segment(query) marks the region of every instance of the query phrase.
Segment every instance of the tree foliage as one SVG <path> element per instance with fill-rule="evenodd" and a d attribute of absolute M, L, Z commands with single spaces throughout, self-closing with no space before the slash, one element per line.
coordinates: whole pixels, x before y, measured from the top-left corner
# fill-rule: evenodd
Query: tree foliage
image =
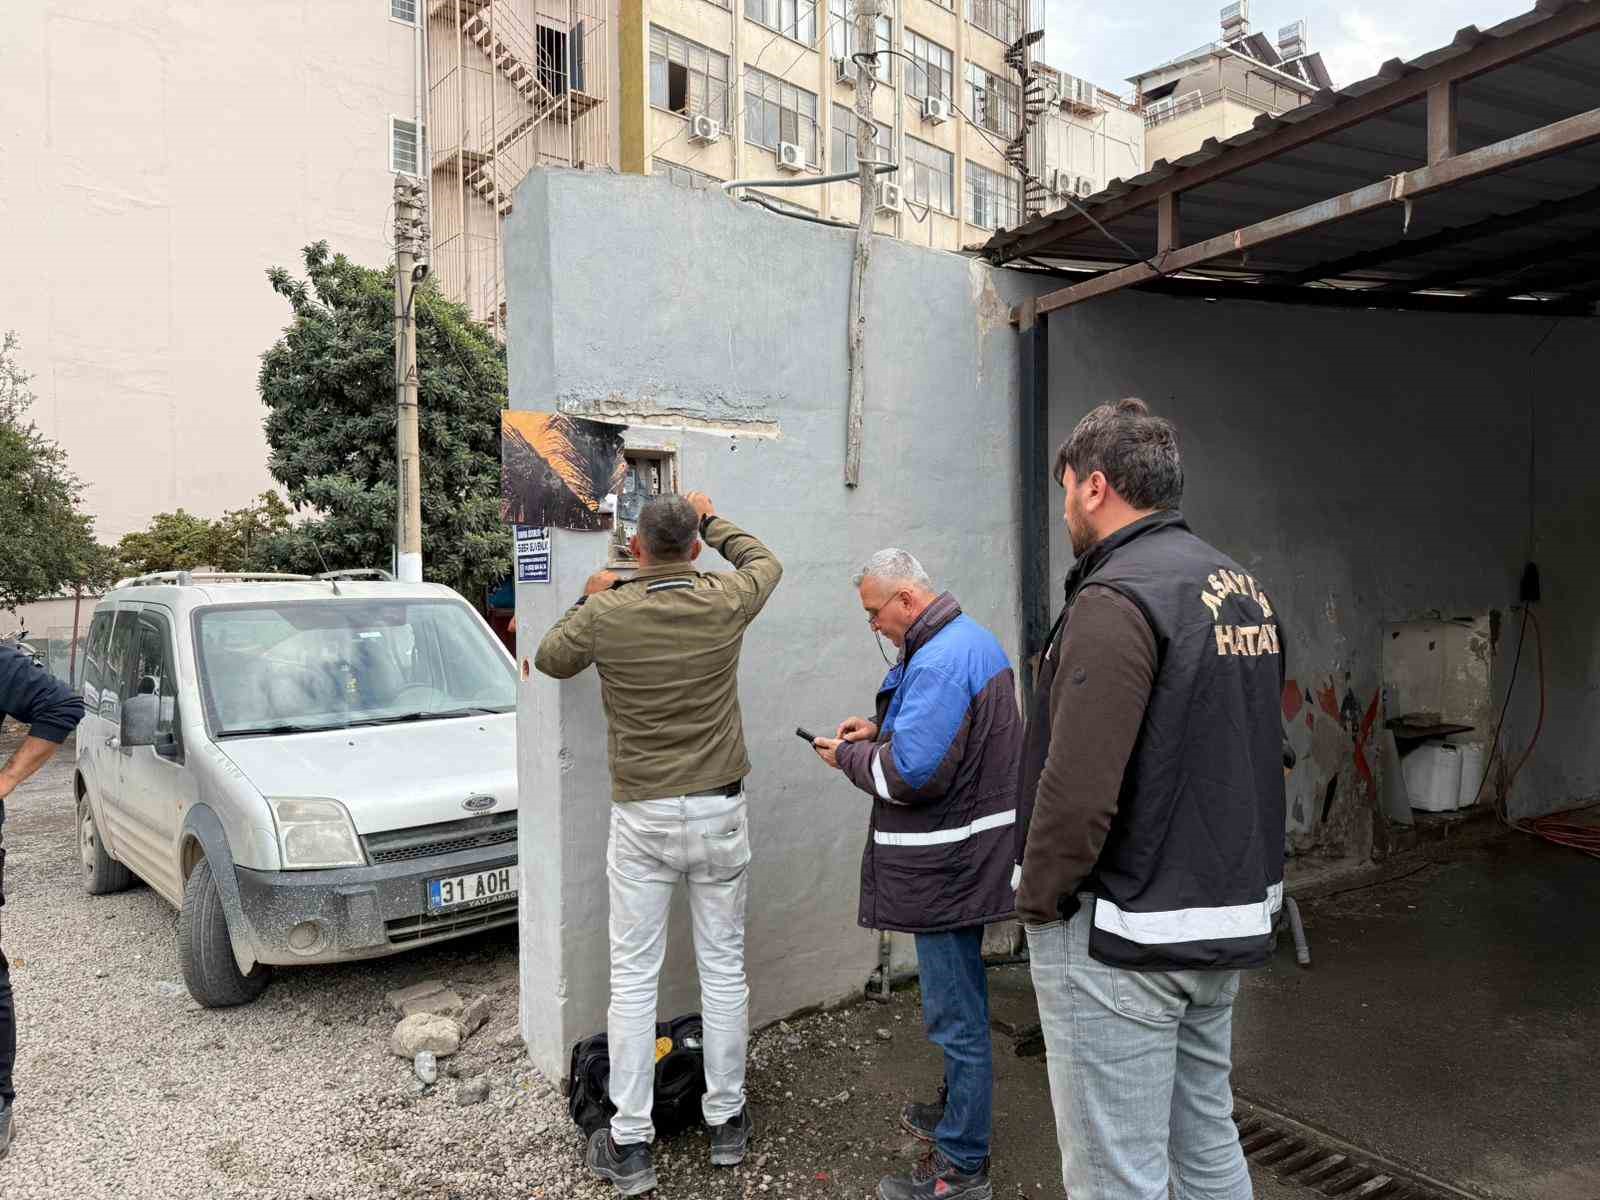
<path fill-rule="evenodd" d="M 121 572 L 128 575 L 209 567 L 225 571 L 269 570 L 286 555 L 285 542 L 293 542 L 292 510 L 276 492 L 267 491 L 248 507 L 225 512 L 219 519 L 207 519 L 180 509 L 174 512 L 157 514 L 146 529 L 125 535 L 116 546 Z"/>
<path fill-rule="evenodd" d="M 269 412 L 265 427 L 270 450 L 269 471 L 308 519 L 269 540 L 275 566 L 282 569 L 345 568 L 389 565 L 396 522 L 396 424 L 392 273 L 357 265 L 319 241 L 302 252 L 306 277 L 300 280 L 281 267 L 268 271 L 270 286 L 290 304 L 293 321 L 263 357 L 258 386 Z M 473 600 L 510 571 L 509 537 L 500 520 L 500 414 L 507 400 L 505 349 L 460 306 L 425 283 L 414 297 L 419 385 L 423 557 L 425 578 L 450 585 Z"/>
<path fill-rule="evenodd" d="M 30 376 L 18 363 L 19 339 L 9 331 L 0 342 L 0 609 L 11 610 L 80 586 L 92 590 L 109 582 L 114 572 L 114 556 L 95 539 L 93 518 L 81 510 L 82 484 L 69 468 L 66 452 L 56 442 L 44 436 L 27 414 L 35 399 Z"/>

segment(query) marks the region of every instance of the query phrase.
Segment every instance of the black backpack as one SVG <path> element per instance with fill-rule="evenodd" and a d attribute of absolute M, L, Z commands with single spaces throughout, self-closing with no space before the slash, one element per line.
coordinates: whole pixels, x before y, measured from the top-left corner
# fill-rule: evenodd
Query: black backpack
<path fill-rule="evenodd" d="M 700 1101 L 706 1090 L 702 1044 L 703 1030 L 700 1014 L 688 1014 L 656 1025 L 657 1037 L 671 1039 L 671 1049 L 656 1064 L 651 1118 L 659 1137 L 671 1135 L 693 1127 L 701 1118 Z M 599 1033 L 579 1041 L 572 1050 L 569 1071 L 569 1114 L 586 1141 L 598 1129 L 607 1127 L 616 1110 L 609 1097 L 609 1054 L 607 1034 Z"/>

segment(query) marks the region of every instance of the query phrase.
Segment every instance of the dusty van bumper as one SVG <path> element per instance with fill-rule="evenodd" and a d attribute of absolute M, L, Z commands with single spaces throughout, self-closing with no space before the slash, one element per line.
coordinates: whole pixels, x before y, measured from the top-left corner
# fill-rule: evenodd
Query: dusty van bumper
<path fill-rule="evenodd" d="M 380 956 L 481 930 L 517 922 L 517 897 L 437 914 L 428 911 L 427 884 L 430 879 L 510 866 L 515 874 L 517 860 L 513 843 L 506 852 L 486 857 L 478 850 L 381 865 L 312 871 L 262 871 L 236 867 L 243 913 L 252 928 L 258 961 L 275 964 L 300 964 L 343 961 Z"/>

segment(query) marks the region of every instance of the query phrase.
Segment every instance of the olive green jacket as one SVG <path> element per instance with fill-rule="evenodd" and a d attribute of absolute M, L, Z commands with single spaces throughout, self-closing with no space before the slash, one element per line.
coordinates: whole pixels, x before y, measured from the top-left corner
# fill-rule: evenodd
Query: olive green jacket
<path fill-rule="evenodd" d="M 634 801 L 704 793 L 741 780 L 750 772 L 737 693 L 738 664 L 744 632 L 774 591 L 782 574 L 781 564 L 766 546 L 725 519 L 713 516 L 703 525 L 703 540 L 735 566 L 733 573 L 703 573 L 687 562 L 649 566 L 608 590 L 581 599 L 545 634 L 534 660 L 538 671 L 559 679 L 571 678 L 593 663 L 599 673 L 608 728 L 608 749 L 614 801 Z"/>

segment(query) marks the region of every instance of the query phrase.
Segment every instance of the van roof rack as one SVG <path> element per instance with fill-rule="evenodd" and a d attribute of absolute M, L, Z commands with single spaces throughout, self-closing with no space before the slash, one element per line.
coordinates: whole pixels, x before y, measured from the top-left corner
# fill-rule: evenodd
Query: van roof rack
<path fill-rule="evenodd" d="M 120 580 L 115 584 L 116 588 L 167 583 L 190 587 L 196 581 L 218 582 L 230 580 L 244 582 L 310 582 L 314 577 L 302 574 L 264 572 L 240 572 L 175 570 L 148 573 Z"/>
<path fill-rule="evenodd" d="M 342 570 L 320 572 L 315 578 L 322 580 L 369 578 L 383 581 L 394 581 L 393 573 L 381 568 L 353 568 Z"/>

